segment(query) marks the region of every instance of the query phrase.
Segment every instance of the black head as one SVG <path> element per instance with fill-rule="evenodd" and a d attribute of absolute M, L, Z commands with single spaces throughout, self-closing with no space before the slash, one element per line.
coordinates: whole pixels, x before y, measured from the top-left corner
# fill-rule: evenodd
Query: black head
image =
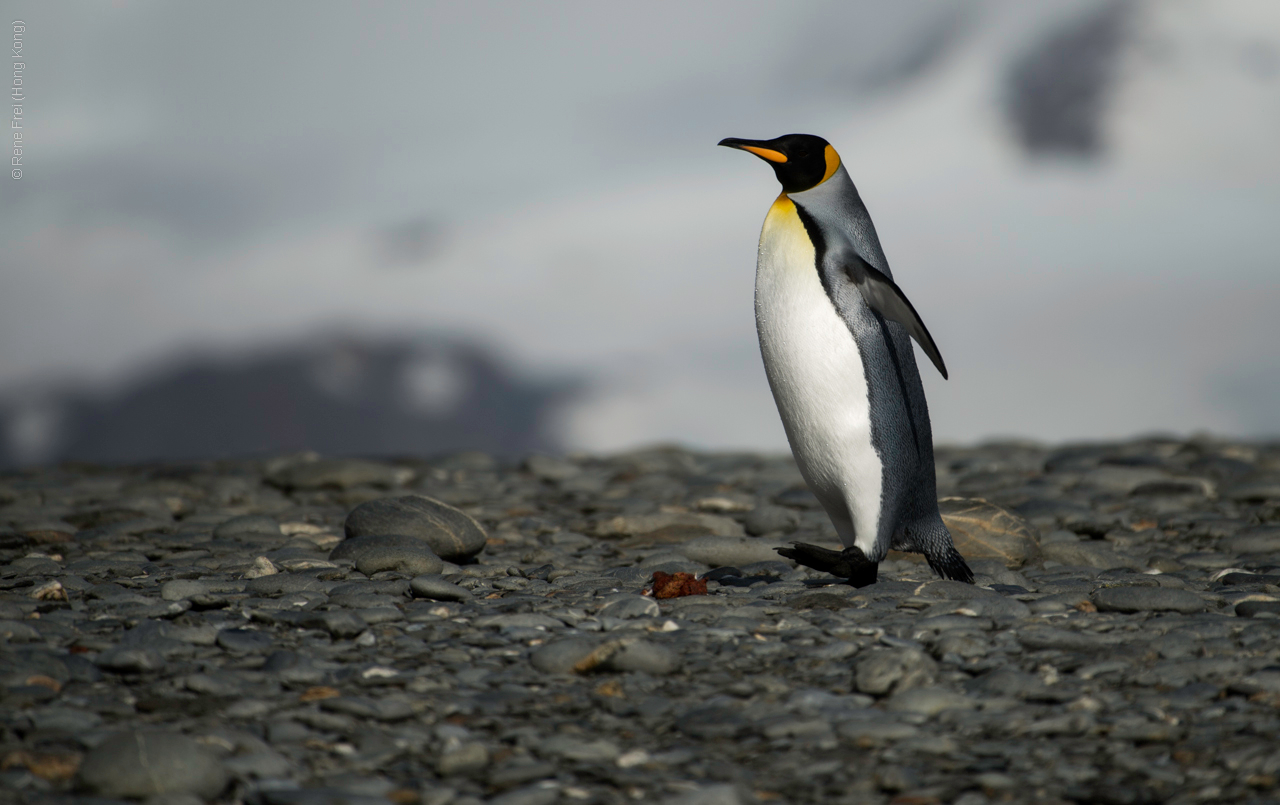
<path fill-rule="evenodd" d="M 785 192 L 790 193 L 811 189 L 831 177 L 839 167 L 840 159 L 834 148 L 821 137 L 804 134 L 789 134 L 770 140 L 749 140 L 734 138 L 726 138 L 717 144 L 750 152 L 770 163 Z"/>

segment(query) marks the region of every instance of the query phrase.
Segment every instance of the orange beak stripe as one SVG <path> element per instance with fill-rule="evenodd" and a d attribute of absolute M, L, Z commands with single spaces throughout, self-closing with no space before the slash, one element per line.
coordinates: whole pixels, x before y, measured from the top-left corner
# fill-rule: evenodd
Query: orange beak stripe
<path fill-rule="evenodd" d="M 774 150 L 752 146 L 737 146 L 742 150 L 750 152 L 770 162 L 779 163 L 786 163 L 788 160 L 786 155 L 780 152 Z"/>

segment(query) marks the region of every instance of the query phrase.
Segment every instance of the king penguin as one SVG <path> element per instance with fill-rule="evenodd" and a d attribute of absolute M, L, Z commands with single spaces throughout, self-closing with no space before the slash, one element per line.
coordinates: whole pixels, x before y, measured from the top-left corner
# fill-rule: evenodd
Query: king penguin
<path fill-rule="evenodd" d="M 844 548 L 842 553 L 799 542 L 777 552 L 800 563 L 845 578 L 858 587 L 876 582 L 878 566 L 890 549 L 922 553 L 936 574 L 972 584 L 973 573 L 957 550 L 938 510 L 931 429 L 924 392 L 911 343 L 913 337 L 945 379 L 948 374 L 936 344 L 913 307 L 894 280 L 867 209 L 833 146 L 814 135 L 790 134 L 770 140 L 724 139 L 718 144 L 750 152 L 770 164 L 783 188 L 765 218 L 759 244 L 755 292 L 757 330 L 766 374 L 800 472 L 833 523 Z"/>

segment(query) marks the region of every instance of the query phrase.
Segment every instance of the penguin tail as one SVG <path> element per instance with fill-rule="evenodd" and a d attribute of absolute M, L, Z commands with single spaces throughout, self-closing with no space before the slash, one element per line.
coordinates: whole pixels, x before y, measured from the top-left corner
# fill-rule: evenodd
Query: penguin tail
<path fill-rule="evenodd" d="M 942 548 L 927 552 L 926 557 L 928 563 L 935 573 L 944 578 L 971 584 L 974 584 L 974 574 L 963 558 L 948 539 L 948 544 Z"/>
<path fill-rule="evenodd" d="M 853 547 L 840 551 L 836 551 L 805 543 L 793 542 L 791 548 L 781 547 L 774 548 L 779 554 L 800 564 L 839 577 L 848 579 L 848 583 L 855 587 L 862 587 L 876 583 L 879 563 L 870 561 L 860 548 Z"/>

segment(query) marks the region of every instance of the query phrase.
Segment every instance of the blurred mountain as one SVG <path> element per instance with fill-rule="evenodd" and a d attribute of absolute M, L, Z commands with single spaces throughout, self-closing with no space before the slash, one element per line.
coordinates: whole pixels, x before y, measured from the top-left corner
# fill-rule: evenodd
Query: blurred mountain
<path fill-rule="evenodd" d="M 1117 69 L 1135 6 L 1125 0 L 1114 0 L 1066 19 L 1042 33 L 1012 64 L 1006 75 L 1005 110 L 1024 149 L 1032 154 L 1062 154 L 1085 157 L 1095 156 L 1102 152 L 1106 105 L 1117 78 Z"/>
<path fill-rule="evenodd" d="M 169 363 L 108 394 L 70 385 L 31 389 L 0 404 L 0 468 L 71 460 L 104 463 L 258 455 L 307 450 L 340 455 L 428 455 L 467 449 L 502 454 L 555 450 L 560 447 L 553 420 L 558 408 L 575 396 L 579 385 L 570 381 L 529 381 L 513 375 L 493 354 L 477 346 L 442 337 L 388 339 L 334 337 L 229 357 L 193 356 Z"/>
<path fill-rule="evenodd" d="M 928 324 L 952 370 L 950 381 L 924 373 L 935 437 L 948 442 L 1013 435 L 1048 440 L 1122 438 L 1155 430 L 1252 435 L 1280 432 L 1275 347 L 1280 341 L 1280 251 L 1274 231 L 1280 191 L 1280 4 L 1263 0 L 981 0 L 824 0 L 803 4 L 675 3 L 607 4 L 568 0 L 549 10 L 529 3 L 260 4 L 250 27 L 233 4 L 46 2 L 38 167 L 0 193 L 0 395 L 48 375 L 82 377 L 86 387 L 114 386 L 162 358 L 171 343 L 239 355 L 331 326 L 413 333 L 424 326 L 494 347 L 520 372 L 590 379 L 590 391 L 555 409 L 564 446 L 605 452 L 663 440 L 710 448 L 784 450 L 787 444 L 760 364 L 751 310 L 759 224 L 778 188 L 768 168 L 713 144 L 726 136 L 767 137 L 808 130 L 834 143 L 870 210 L 896 278 Z M 97 444 L 98 435 L 66 425 L 84 413 L 78 402 L 57 415 L 25 394 L 8 419 L 16 456 L 59 456 Z M 334 111 L 333 98 L 359 98 L 358 122 Z M 262 59 L 227 59 L 226 41 Z M 234 449 L 270 449 L 277 443 L 254 439 Z M 282 413 L 265 431 L 280 439 Z"/>

